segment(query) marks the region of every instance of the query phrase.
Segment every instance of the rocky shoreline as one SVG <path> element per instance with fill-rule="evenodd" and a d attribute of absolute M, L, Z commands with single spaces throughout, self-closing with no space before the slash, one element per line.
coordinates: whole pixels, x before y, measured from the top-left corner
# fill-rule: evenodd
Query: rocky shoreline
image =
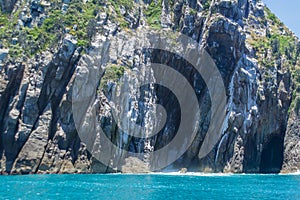
<path fill-rule="evenodd" d="M 160 103 L 170 105 L 170 118 L 161 134 L 150 139 L 129 137 L 119 127 L 113 116 L 109 103 L 118 83 L 123 82 L 123 87 L 131 88 L 131 84 L 137 82 L 135 73 L 145 74 L 145 80 L 152 79 L 151 75 L 142 70 L 142 66 L 155 62 L 172 66 L 179 66 L 179 71 L 183 71 L 193 84 L 200 106 L 201 113 L 197 122 L 197 134 L 190 147 L 172 166 L 179 170 L 185 168 L 184 172 L 240 173 L 294 173 L 300 170 L 300 119 L 299 115 L 300 101 L 300 40 L 259 0 L 202 0 L 172 1 L 164 0 L 134 1 L 108 1 L 96 0 L 92 1 L 70 0 L 0 0 L 1 11 L 0 24 L 0 174 L 21 174 L 108 173 L 125 171 L 132 172 L 146 172 L 150 153 L 166 145 L 174 136 L 174 130 L 180 122 L 177 116 L 180 111 L 171 93 L 163 92 L 161 96 L 159 91 L 149 87 L 142 100 L 130 98 L 139 92 L 132 89 L 129 97 L 125 100 L 130 106 L 121 111 L 126 114 L 131 113 L 131 117 L 123 119 L 122 124 L 127 124 L 140 118 L 139 125 L 152 128 L 156 118 L 146 114 L 159 98 L 165 99 Z M 226 89 L 227 105 L 226 117 L 222 122 L 224 126 L 220 134 L 221 138 L 207 156 L 201 157 L 199 152 L 210 123 L 210 114 L 211 100 L 203 79 L 195 75 L 188 63 L 162 51 L 144 51 L 140 49 L 134 49 L 137 43 L 151 43 L 151 38 L 132 39 L 132 33 L 137 32 L 142 35 L 159 30 L 179 32 L 197 41 L 201 47 L 205 49 L 214 61 L 222 77 Z M 94 119 L 88 112 L 79 123 L 90 125 L 94 123 L 102 127 L 111 141 L 119 147 L 129 151 L 129 156 L 118 151 L 111 153 L 115 160 L 102 163 L 93 157 L 104 151 L 100 138 L 94 139 L 94 151 L 88 151 L 88 145 L 84 143 L 78 135 L 72 109 L 72 91 L 95 95 L 86 109 L 95 113 Z M 75 85 L 75 77 L 89 77 L 80 85 Z M 130 153 L 142 155 L 137 160 L 130 159 Z M 88 84 L 97 84 L 97 91 L 93 91 Z M 83 126 L 87 132 L 92 130 Z"/>

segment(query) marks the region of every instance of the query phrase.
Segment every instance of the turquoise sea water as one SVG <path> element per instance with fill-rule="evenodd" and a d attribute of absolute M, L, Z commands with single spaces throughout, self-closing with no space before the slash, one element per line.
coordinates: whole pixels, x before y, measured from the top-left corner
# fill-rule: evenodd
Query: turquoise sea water
<path fill-rule="evenodd" d="M 146 175 L 126 175 L 114 174 L 112 175 L 39 175 L 17 176 L 0 176 L 0 199 L 102 199 L 100 200 L 112 199 L 122 200 L 123 199 L 133 200 L 137 199 L 154 200 L 165 200 L 169 199 L 176 200 L 182 199 L 186 200 L 191 199 L 289 199 L 300 199 L 300 175 L 230 175 L 218 176 L 208 175 L 168 175 L 164 174 Z"/>

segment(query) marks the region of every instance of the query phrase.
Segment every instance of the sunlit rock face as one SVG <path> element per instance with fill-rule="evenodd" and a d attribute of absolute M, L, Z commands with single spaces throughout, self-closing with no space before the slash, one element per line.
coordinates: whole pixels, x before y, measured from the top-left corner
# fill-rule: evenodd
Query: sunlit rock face
<path fill-rule="evenodd" d="M 206 0 L 168 1 L 164 0 L 133 2 L 127 4 L 98 1 L 10 1 L 0 0 L 1 10 L 17 16 L 15 26 L 17 31 L 1 37 L 0 48 L 0 68 L 1 72 L 0 93 L 0 173 L 6 174 L 51 173 L 105 173 L 109 172 L 142 173 L 151 172 L 151 154 L 169 144 L 174 138 L 181 122 L 182 107 L 173 92 L 166 88 L 149 84 L 142 88 L 134 87 L 140 82 L 152 82 L 157 80 L 155 73 L 147 68 L 152 63 L 158 63 L 176 68 L 194 89 L 199 105 L 199 113 L 191 113 L 192 129 L 196 133 L 189 147 L 181 154 L 184 145 L 165 154 L 161 159 L 179 158 L 161 170 L 208 172 L 243 173 L 265 173 L 294 172 L 300 169 L 299 121 L 298 78 L 300 45 L 298 40 L 260 1 L 240 0 Z M 203 49 L 209 54 L 221 75 L 225 90 L 226 112 L 224 118 L 216 116 L 211 112 L 212 102 L 209 90 L 203 78 L 193 71 L 191 64 L 181 57 L 163 50 L 140 48 L 141 44 L 147 46 L 154 42 L 162 44 L 167 41 L 153 41 L 149 33 L 158 33 L 161 29 L 165 32 L 179 32 L 191 38 L 198 45 L 187 47 L 182 44 L 176 44 L 175 50 L 184 51 Z M 216 129 L 220 137 L 208 154 L 203 157 L 200 150 L 213 119 L 218 119 L 222 125 L 221 130 Z M 179 84 L 182 96 L 190 97 L 186 85 Z M 27 47 L 28 52 L 17 55 L 16 46 Z M 105 136 L 117 149 L 108 145 L 98 130 L 103 130 Z M 163 119 L 158 115 L 162 106 L 165 110 L 167 118 Z M 84 140 L 81 134 L 92 134 L 90 140 Z M 122 106 L 115 106 L 110 103 L 114 100 L 121 102 Z M 117 121 L 113 113 L 115 109 L 121 117 Z M 170 43 L 177 38 L 168 37 Z M 166 78 L 176 74 L 166 73 Z M 156 129 L 157 135 L 150 136 Z M 119 98 L 124 91 L 130 91 Z M 37 37 L 33 31 L 38 31 Z M 175 86 L 178 80 L 173 80 Z M 132 36 L 137 33 L 139 37 Z"/>

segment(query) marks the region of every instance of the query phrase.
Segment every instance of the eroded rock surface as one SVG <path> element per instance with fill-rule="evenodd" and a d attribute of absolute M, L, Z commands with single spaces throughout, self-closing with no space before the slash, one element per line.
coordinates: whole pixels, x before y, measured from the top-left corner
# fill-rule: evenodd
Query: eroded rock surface
<path fill-rule="evenodd" d="M 176 133 L 176 128 L 180 122 L 178 115 L 180 108 L 176 107 L 176 100 L 169 91 L 160 91 L 154 87 L 148 86 L 142 94 L 132 86 L 138 81 L 138 74 L 142 74 L 145 82 L 155 80 L 155 76 L 144 68 L 153 61 L 170 66 L 179 66 L 178 70 L 186 75 L 197 90 L 196 95 L 200 103 L 200 114 L 194 126 L 197 133 L 190 147 L 180 158 L 170 165 L 167 169 L 190 171 L 247 173 L 260 173 L 296 172 L 300 167 L 300 152 L 298 84 L 300 44 L 298 40 L 260 1 L 242 0 L 206 0 L 168 1 L 164 0 L 133 2 L 124 5 L 117 1 L 113 3 L 105 1 L 54 1 L 48 0 L 12 1 L 0 0 L 2 12 L 18 12 L 15 25 L 17 31 L 27 31 L 28 38 L 17 32 L 10 37 L 6 36 L 0 41 L 0 171 L 4 174 L 53 173 L 101 173 L 121 171 L 128 173 L 148 173 L 151 152 L 155 151 L 169 143 Z M 200 44 L 192 49 L 204 48 L 212 58 L 220 72 L 225 86 L 227 107 L 220 139 L 207 156 L 201 157 L 200 150 L 210 123 L 210 113 L 211 102 L 209 92 L 202 78 L 195 75 L 189 64 L 165 51 L 137 49 L 138 44 L 149 44 L 153 42 L 147 35 L 162 28 L 166 31 L 178 31 L 190 37 Z M 158 136 L 147 138 L 133 137 L 127 134 L 135 131 L 132 121 L 145 127 L 143 134 L 149 133 L 157 127 L 155 113 L 151 112 L 158 102 L 167 107 L 169 117 L 162 132 Z M 130 91 L 124 101 L 128 107 L 118 108 L 123 117 L 121 122 L 125 130 L 120 129 L 112 114 L 111 101 L 119 83 Z M 70 9 L 83 14 L 89 21 L 81 23 L 80 18 L 69 22 L 65 19 L 53 26 L 51 9 L 61 14 L 61 18 L 68 15 Z M 126 150 L 130 153 L 111 149 L 110 155 L 103 155 L 103 148 L 110 148 L 98 134 L 99 126 L 105 131 L 107 138 L 118 147 Z M 84 114 L 77 122 L 72 109 L 77 99 L 87 100 L 78 111 Z M 85 144 L 77 132 L 95 132 L 94 139 Z M 23 47 L 28 46 L 32 55 L 14 56 L 18 45 Z M 37 37 L 32 30 L 49 31 L 53 38 L 42 32 Z M 102 163 L 97 160 L 96 156 L 109 157 Z M 42 43 L 33 43 L 32 38 L 43 38 Z M 146 37 L 132 37 L 133 32 Z M 170 152 L 170 156 L 179 153 L 175 151 Z M 181 91 L 185 95 L 185 84 Z M 139 157 L 132 156 L 139 152 Z M 68 24 L 61 28 L 62 23 Z M 288 41 L 288 45 L 281 40 Z M 85 27 L 81 30 L 82 23 Z"/>

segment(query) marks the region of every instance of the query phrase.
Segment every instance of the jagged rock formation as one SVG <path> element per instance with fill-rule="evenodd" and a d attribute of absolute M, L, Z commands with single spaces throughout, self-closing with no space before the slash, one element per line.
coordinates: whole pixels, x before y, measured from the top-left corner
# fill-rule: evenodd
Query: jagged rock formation
<path fill-rule="evenodd" d="M 194 77 L 193 71 L 184 72 L 190 66 L 181 59 L 175 59 L 168 52 L 135 50 L 135 43 L 140 42 L 138 38 L 131 41 L 130 34 L 134 31 L 142 35 L 162 29 L 178 31 L 194 39 L 208 52 L 215 62 L 222 76 L 226 90 L 228 107 L 221 138 L 210 153 L 202 159 L 199 155 L 199 151 L 210 123 L 210 95 L 201 77 L 192 78 L 200 104 L 201 115 L 197 121 L 197 134 L 190 148 L 176 161 L 170 167 L 177 169 L 186 168 L 191 171 L 248 173 L 291 172 L 299 170 L 300 166 L 299 111 L 300 106 L 299 73 L 300 42 L 259 0 L 190 0 L 108 1 L 54 0 L 0 1 L 2 13 L 14 11 L 10 14 L 1 14 L 0 23 L 0 106 L 0 171 L 4 174 L 49 173 L 101 173 L 122 170 L 121 168 L 108 168 L 106 163 L 101 163 L 94 158 L 78 135 L 72 109 L 72 90 L 96 97 L 87 106 L 90 111 L 81 122 L 84 130 L 89 131 L 89 126 L 83 125 L 95 123 L 102 127 L 112 142 L 130 152 L 143 154 L 138 160 L 120 152 L 112 152 L 112 156 L 122 164 L 125 172 L 147 172 L 148 153 L 165 145 L 174 137 L 176 127 L 180 121 L 176 116 L 180 110 L 176 106 L 176 99 L 168 92 L 149 87 L 141 100 L 127 97 L 126 102 L 131 105 L 123 111 L 124 117 L 128 113 L 137 113 L 135 117 L 124 118 L 123 124 L 127 124 L 132 120 L 141 117 L 140 123 L 152 130 L 152 124 L 156 119 L 150 114 L 146 114 L 158 99 L 164 99 L 159 102 L 167 108 L 171 117 L 160 135 L 149 139 L 143 139 L 126 136 L 125 130 L 120 130 L 112 115 L 109 101 L 120 79 L 126 88 L 136 81 L 134 73 L 145 73 L 145 79 L 154 79 L 152 75 L 142 71 L 141 67 L 153 62 L 176 66 L 188 77 Z M 75 77 L 89 77 L 88 82 L 76 84 Z M 98 92 L 89 87 L 89 84 L 97 84 Z M 101 137 L 95 140 L 95 146 L 101 144 Z M 97 114 L 96 120 L 91 117 L 93 112 Z M 142 42 L 150 42 L 146 36 Z M 131 90 L 133 97 L 138 91 Z M 133 165 L 138 165 L 137 169 L 133 169 Z M 101 148 L 97 155 L 101 155 Z M 127 131 L 131 130 L 129 125 Z"/>
<path fill-rule="evenodd" d="M 289 119 L 288 127 L 285 138 L 284 145 L 284 159 L 283 172 L 294 172 L 299 171 L 299 151 L 300 147 L 299 138 L 299 117 L 295 116 L 294 117 L 294 113 Z"/>

